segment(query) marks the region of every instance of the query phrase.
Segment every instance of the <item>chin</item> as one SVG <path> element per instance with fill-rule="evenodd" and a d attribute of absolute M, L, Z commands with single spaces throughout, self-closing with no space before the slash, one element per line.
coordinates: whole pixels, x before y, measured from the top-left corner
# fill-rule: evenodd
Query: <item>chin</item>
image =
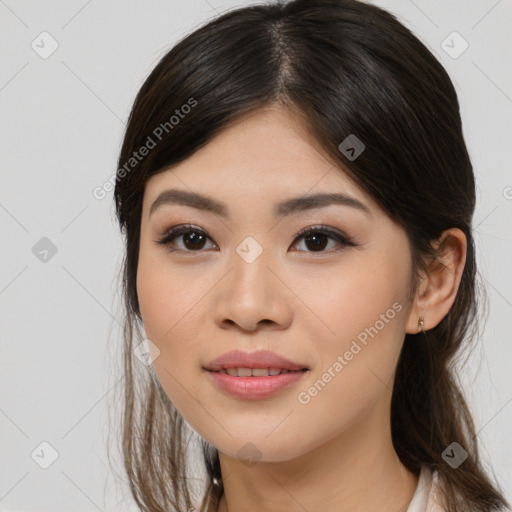
<path fill-rule="evenodd" d="M 219 452 L 224 454 L 229 457 L 244 461 L 248 466 L 257 462 L 285 462 L 293 460 L 302 455 L 308 451 L 306 446 L 298 446 L 295 441 L 285 440 L 277 436 L 272 440 L 264 433 L 261 437 L 255 436 L 251 437 L 246 435 L 242 438 L 238 437 L 235 441 L 233 438 L 225 439 L 216 444 L 209 441 Z"/>

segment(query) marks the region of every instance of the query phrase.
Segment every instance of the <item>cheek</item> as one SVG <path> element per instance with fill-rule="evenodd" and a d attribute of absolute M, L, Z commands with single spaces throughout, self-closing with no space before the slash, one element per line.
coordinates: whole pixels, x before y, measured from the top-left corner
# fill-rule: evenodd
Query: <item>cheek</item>
<path fill-rule="evenodd" d="M 371 254 L 361 254 L 334 277 L 323 283 L 306 283 L 303 289 L 312 310 L 318 313 L 319 319 L 309 326 L 311 340 L 315 339 L 320 361 L 315 377 L 323 380 L 317 387 L 323 397 L 312 400 L 324 405 L 332 400 L 344 405 L 345 414 L 358 409 L 354 400 L 362 407 L 375 401 L 385 390 L 387 383 L 392 379 L 404 338 L 406 318 L 406 302 L 410 279 L 409 265 L 406 260 L 407 252 L 400 259 L 389 253 Z"/>
<path fill-rule="evenodd" d="M 137 277 L 137 292 L 141 314 L 147 337 L 156 342 L 161 341 L 162 333 L 172 325 L 173 313 L 172 307 L 173 305 L 169 299 L 168 290 L 165 279 L 159 278 L 156 266 L 149 264 L 143 259 L 139 263 Z"/>
<path fill-rule="evenodd" d="M 200 341 L 193 333 L 193 326 L 198 324 L 197 311 L 195 307 L 203 293 L 194 286 L 186 287 L 187 281 L 177 273 L 168 273 L 169 266 L 148 259 L 140 258 L 137 279 L 137 289 L 141 314 L 146 337 L 158 347 L 159 352 L 153 363 L 154 370 L 159 381 L 172 403 L 184 416 L 189 417 L 198 406 L 199 401 L 190 399 L 191 395 L 195 397 L 199 395 L 195 387 L 195 379 L 190 379 L 192 364 L 197 364 L 197 372 L 199 373 L 198 359 L 192 356 L 198 352 Z"/>
<path fill-rule="evenodd" d="M 141 315 L 146 337 L 159 348 L 159 354 L 153 364 L 158 378 L 172 402 L 180 409 L 190 407 L 190 397 L 182 386 L 192 393 L 195 378 L 191 378 L 193 372 L 200 373 L 200 361 L 198 356 L 204 337 L 198 336 L 198 332 L 205 321 L 205 297 L 208 291 L 213 285 L 212 278 L 192 265 L 189 267 L 172 265 L 165 251 L 156 251 L 142 246 L 139 258 L 137 276 L 137 290 Z"/>
<path fill-rule="evenodd" d="M 141 314 L 147 337 L 156 343 L 162 351 L 176 339 L 177 333 L 180 332 L 180 339 L 184 338 L 184 330 L 193 320 L 197 307 L 208 286 L 208 282 L 197 277 L 197 273 L 171 264 L 165 250 L 148 248 L 147 244 L 141 247 L 138 264 L 137 275 L 137 292 Z"/>
<path fill-rule="evenodd" d="M 398 310 L 405 311 L 410 279 L 409 268 L 405 257 L 397 258 L 390 254 L 376 253 L 357 254 L 334 271 L 325 274 L 310 275 L 302 280 L 300 286 L 301 296 L 314 314 L 313 324 L 325 342 L 330 342 L 339 349 L 358 335 L 376 324 L 378 329 L 383 331 L 391 331 L 391 325 L 401 331 L 404 324 L 404 314 L 400 315 Z M 399 338 L 390 336 L 400 344 Z"/>
<path fill-rule="evenodd" d="M 353 273 L 342 281 L 325 286 L 322 293 L 317 292 L 315 304 L 323 314 L 322 319 L 336 334 L 323 329 L 326 334 L 316 338 L 315 348 L 318 352 L 320 362 L 311 378 L 297 392 L 296 418 L 301 418 L 302 434 L 313 443 L 309 448 L 348 430 L 376 411 L 385 419 L 392 388 L 392 382 L 404 336 L 405 308 L 402 299 L 407 286 L 406 278 L 400 283 L 398 273 L 392 278 L 383 269 L 375 273 L 361 272 Z M 320 332 L 315 326 L 310 333 L 311 338 Z"/>

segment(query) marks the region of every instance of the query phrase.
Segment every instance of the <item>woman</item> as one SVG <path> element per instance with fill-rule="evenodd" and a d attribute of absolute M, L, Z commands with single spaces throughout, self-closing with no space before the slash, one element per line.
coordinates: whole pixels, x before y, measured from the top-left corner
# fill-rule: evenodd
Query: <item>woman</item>
<path fill-rule="evenodd" d="M 283 4 L 252 6 L 226 13 L 187 36 L 164 56 L 144 83 L 135 100 L 119 158 L 115 197 L 118 219 L 127 239 L 123 281 L 126 307 L 123 454 L 132 493 L 141 510 L 270 511 L 279 510 L 451 512 L 504 510 L 508 504 L 482 468 L 472 418 L 450 364 L 474 333 L 477 313 L 475 281 L 476 269 L 471 224 L 475 203 L 474 176 L 462 132 L 457 95 L 446 72 L 422 43 L 387 11 L 353 0 L 296 0 Z M 198 469 L 187 467 L 187 427 L 200 435 L 207 475 L 206 487 L 195 498 L 191 480 Z"/>

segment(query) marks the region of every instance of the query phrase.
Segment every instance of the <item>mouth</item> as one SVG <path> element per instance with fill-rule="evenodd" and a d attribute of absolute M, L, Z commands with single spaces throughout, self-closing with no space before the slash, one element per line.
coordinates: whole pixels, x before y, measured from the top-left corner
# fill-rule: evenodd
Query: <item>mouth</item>
<path fill-rule="evenodd" d="M 239 368 L 234 367 L 230 368 L 222 368 L 218 370 L 206 370 L 215 373 L 220 373 L 229 375 L 233 377 L 245 378 L 250 377 L 264 377 L 275 376 L 283 374 L 294 373 L 298 373 L 308 371 L 308 368 L 304 368 L 296 370 L 291 370 L 283 368 L 249 368 L 241 367 Z"/>
<path fill-rule="evenodd" d="M 302 379 L 310 370 L 306 365 L 292 361 L 274 352 L 262 350 L 247 352 L 237 350 L 224 353 L 202 368 L 217 389 L 233 397 L 246 400 L 257 400 L 271 397 L 292 386 Z"/>

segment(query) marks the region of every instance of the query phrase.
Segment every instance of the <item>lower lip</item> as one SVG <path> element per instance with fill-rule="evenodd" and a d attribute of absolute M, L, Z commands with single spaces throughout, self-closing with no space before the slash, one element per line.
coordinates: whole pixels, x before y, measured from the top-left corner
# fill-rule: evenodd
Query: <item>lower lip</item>
<path fill-rule="evenodd" d="M 247 399 L 260 399 L 269 397 L 290 386 L 303 377 L 308 371 L 300 371 L 272 376 L 256 377 L 236 377 L 220 372 L 206 371 L 212 377 L 214 381 L 222 390 L 235 397 Z"/>

